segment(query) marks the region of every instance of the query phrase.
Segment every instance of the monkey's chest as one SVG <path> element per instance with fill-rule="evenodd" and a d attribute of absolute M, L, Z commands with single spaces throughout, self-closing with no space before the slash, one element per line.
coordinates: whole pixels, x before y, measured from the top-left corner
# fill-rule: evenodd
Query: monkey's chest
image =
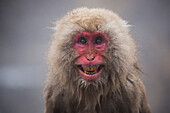
<path fill-rule="evenodd" d="M 80 102 L 77 101 L 76 103 L 75 99 L 73 102 L 73 100 L 69 102 L 64 110 L 65 111 L 60 113 L 131 113 L 128 108 L 122 107 L 126 105 L 122 105 L 124 104 L 118 102 L 114 102 L 113 99 L 110 99 L 104 102 L 105 101 L 100 101 L 100 104 L 98 101 L 94 101 L 92 98 L 92 100 L 88 102 L 84 100 Z M 57 113 L 59 112 L 54 112 Z"/>

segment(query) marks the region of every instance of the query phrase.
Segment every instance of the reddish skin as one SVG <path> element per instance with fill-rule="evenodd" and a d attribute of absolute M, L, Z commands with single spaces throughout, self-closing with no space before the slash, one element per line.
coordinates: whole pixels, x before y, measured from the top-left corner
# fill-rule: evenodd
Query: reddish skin
<path fill-rule="evenodd" d="M 78 33 L 74 39 L 74 48 L 77 52 L 79 55 L 79 57 L 77 59 L 77 64 L 81 64 L 80 65 L 89 67 L 91 64 L 91 66 L 96 65 L 100 65 L 104 63 L 104 59 L 105 59 L 103 55 L 102 55 L 104 52 L 106 48 L 108 42 L 108 38 L 106 34 L 98 32 L 91 32 L 93 33 L 87 32 L 82 32 Z M 85 73 L 79 69 L 78 69 L 80 74 L 83 78 L 85 80 L 89 82 L 91 82 L 97 80 L 101 74 L 103 70 L 102 68 L 99 72 L 95 73 L 97 74 L 89 75 Z M 99 44 L 95 43 L 96 39 L 97 35 L 98 36 L 102 37 L 102 43 Z M 81 37 L 83 37 L 85 38 L 87 42 L 84 44 L 80 43 L 79 41 Z"/>

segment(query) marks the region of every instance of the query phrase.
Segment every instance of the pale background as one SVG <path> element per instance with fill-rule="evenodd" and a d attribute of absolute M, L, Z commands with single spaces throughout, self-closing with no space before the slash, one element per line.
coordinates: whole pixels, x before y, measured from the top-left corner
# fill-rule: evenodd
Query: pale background
<path fill-rule="evenodd" d="M 53 26 L 51 22 L 53 22 L 59 19 L 72 9 L 84 6 L 91 8 L 96 7 L 106 8 L 112 10 L 120 15 L 124 19 L 128 21 L 132 25 L 131 32 L 136 41 L 139 46 L 140 55 L 139 57 L 143 71 L 147 74 L 142 76 L 146 89 L 148 100 L 151 106 L 153 113 L 170 113 L 170 26 L 170 0 L 45 0 L 0 0 L 0 113 L 43 113 L 43 97 L 42 93 L 45 85 L 45 80 L 47 72 L 46 55 L 51 37 L 53 31 L 47 28 Z"/>

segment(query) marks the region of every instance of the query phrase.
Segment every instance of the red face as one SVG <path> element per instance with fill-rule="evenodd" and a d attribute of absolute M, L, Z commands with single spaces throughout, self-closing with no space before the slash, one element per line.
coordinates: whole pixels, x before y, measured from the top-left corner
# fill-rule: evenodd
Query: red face
<path fill-rule="evenodd" d="M 103 54 L 106 48 L 108 41 L 108 36 L 107 38 L 106 34 L 98 32 L 88 33 L 90 32 L 79 32 L 74 39 L 74 48 L 77 52 L 79 55 L 79 57 L 77 59 L 77 64 L 78 70 L 80 74 L 83 78 L 85 80 L 89 82 L 92 82 L 98 79 L 102 72 L 103 71 L 104 63 L 105 58 L 104 57 L 102 54 Z"/>

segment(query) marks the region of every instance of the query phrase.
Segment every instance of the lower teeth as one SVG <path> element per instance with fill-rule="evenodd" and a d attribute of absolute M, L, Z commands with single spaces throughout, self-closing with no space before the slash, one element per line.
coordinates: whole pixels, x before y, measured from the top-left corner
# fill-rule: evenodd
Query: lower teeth
<path fill-rule="evenodd" d="M 91 72 L 89 72 L 85 71 L 85 73 L 89 75 L 93 75 L 93 74 L 97 73 L 97 71 Z"/>

